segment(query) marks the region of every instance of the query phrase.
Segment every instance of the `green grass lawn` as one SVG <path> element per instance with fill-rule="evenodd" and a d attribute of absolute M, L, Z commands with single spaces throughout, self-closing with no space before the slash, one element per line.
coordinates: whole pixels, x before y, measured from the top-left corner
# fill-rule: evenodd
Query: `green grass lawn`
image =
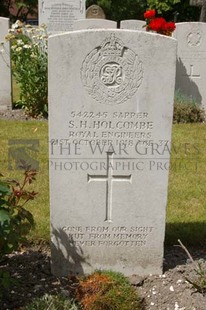
<path fill-rule="evenodd" d="M 23 175 L 21 171 L 14 170 L 12 171 L 8 171 L 8 140 L 11 139 L 15 140 L 18 139 L 37 139 L 40 141 L 39 152 L 37 159 L 40 163 L 40 165 L 36 180 L 36 182 L 30 187 L 38 193 L 34 201 L 30 201 L 27 206 L 29 210 L 33 213 L 36 223 L 36 228 L 32 232 L 30 238 L 33 240 L 49 240 L 49 188 L 48 179 L 49 181 L 48 172 L 48 136 L 47 132 L 48 128 L 47 122 L 35 121 L 28 122 L 24 121 L 8 121 L 0 120 L 0 137 L 1 141 L 0 150 L 0 160 L 1 164 L 0 172 L 6 177 L 17 178 L 21 180 Z M 16 169 L 14 163 L 12 160 L 12 168 Z"/>
<path fill-rule="evenodd" d="M 174 243 L 179 238 L 184 242 L 188 244 L 206 244 L 206 125 L 202 124 L 180 124 L 178 125 L 173 125 L 173 144 L 174 146 L 172 154 L 169 184 L 169 189 L 167 215 L 166 241 L 169 243 Z"/>
<path fill-rule="evenodd" d="M 12 87 L 13 101 L 14 103 L 18 101 L 20 97 L 20 89 L 18 84 L 17 84 L 15 79 L 13 77 L 12 80 Z"/>
<path fill-rule="evenodd" d="M 180 124 L 173 126 L 173 141 L 171 165 L 169 183 L 166 236 L 166 240 L 167 244 L 177 244 L 177 238 L 181 239 L 185 244 L 204 244 L 206 240 L 206 125 L 200 124 Z M 36 121 L 26 122 L 0 120 L 0 132 L 1 142 L 0 147 L 1 165 L 0 172 L 6 177 L 21 178 L 22 172 L 14 170 L 8 172 L 8 139 L 38 139 L 40 142 L 39 152 L 37 160 L 40 162 L 40 168 L 37 176 L 37 180 L 33 185 L 33 189 L 39 193 L 35 200 L 29 203 L 28 207 L 33 213 L 36 223 L 36 227 L 32 232 L 29 237 L 32 241 L 49 240 L 49 207 L 48 162 L 48 126 L 47 122 Z M 14 167 L 13 161 L 11 166 Z"/>

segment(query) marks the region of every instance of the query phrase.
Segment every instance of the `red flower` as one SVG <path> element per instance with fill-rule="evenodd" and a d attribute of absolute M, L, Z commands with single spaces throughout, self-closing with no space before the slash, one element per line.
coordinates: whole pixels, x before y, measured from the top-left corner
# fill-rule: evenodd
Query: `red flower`
<path fill-rule="evenodd" d="M 157 32 L 162 32 L 160 31 L 164 30 L 164 25 L 166 24 L 166 20 L 164 18 L 160 17 L 159 18 L 155 18 L 151 20 L 148 26 L 149 26 L 149 30 L 150 29 Z"/>
<path fill-rule="evenodd" d="M 170 33 L 174 31 L 176 27 L 174 22 L 167 22 L 166 24 L 165 22 L 164 29 L 166 32 L 170 32 Z"/>
<path fill-rule="evenodd" d="M 144 18 L 146 19 L 150 19 L 154 18 L 156 14 L 155 10 L 147 10 L 144 14 Z"/>

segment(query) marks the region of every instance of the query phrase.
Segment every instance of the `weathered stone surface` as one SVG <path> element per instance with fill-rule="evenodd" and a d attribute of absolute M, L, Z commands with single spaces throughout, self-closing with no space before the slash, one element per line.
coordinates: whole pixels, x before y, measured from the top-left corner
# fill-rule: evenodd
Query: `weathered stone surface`
<path fill-rule="evenodd" d="M 72 0 L 68 1 L 56 0 L 39 0 L 39 24 L 46 24 L 48 28 L 48 34 L 56 34 L 64 32 L 73 30 L 74 21 L 80 19 L 85 18 L 85 0 Z"/>
<path fill-rule="evenodd" d="M 121 20 L 120 27 L 121 29 L 125 29 L 138 30 L 146 31 L 146 27 L 143 27 L 146 25 L 145 21 L 139 20 L 123 20 L 122 22 Z"/>
<path fill-rule="evenodd" d="M 206 23 L 191 22 L 188 23 L 177 23 L 175 32 L 174 33 L 174 37 L 178 40 L 177 59 L 176 84 L 176 89 L 181 91 L 188 96 L 192 98 L 202 105 L 206 109 L 206 89 L 205 85 L 206 73 Z"/>
<path fill-rule="evenodd" d="M 88 19 L 84 19 L 75 21 L 74 23 L 73 30 L 91 29 L 97 29 L 101 28 L 106 29 L 113 28 L 117 28 L 117 23 L 113 21 L 104 19 L 94 19 L 90 18 Z"/>
<path fill-rule="evenodd" d="M 52 272 L 57 275 L 90 273 L 96 269 L 111 269 L 122 272 L 126 275 L 139 274 L 139 275 L 158 274 L 162 272 L 163 250 L 169 166 L 171 132 L 172 122 L 176 56 L 176 40 L 163 36 L 139 31 L 119 30 L 85 30 L 49 37 L 49 117 L 51 222 L 52 262 Z"/>
<path fill-rule="evenodd" d="M 6 52 L 3 48 L 1 53 L 1 46 L 0 49 L 0 99 L 0 110 L 6 110 L 11 108 L 12 107 L 12 103 L 11 82 L 11 73 L 10 54 L 10 48 L 9 43 L 5 45 Z M 1 41 L 5 41 L 5 37 L 8 33 L 9 27 L 9 20 L 8 18 L 0 17 L 0 43 Z"/>
<path fill-rule="evenodd" d="M 203 0 L 190 0 L 190 5 L 193 6 L 202 6 L 203 4 Z"/>
<path fill-rule="evenodd" d="M 99 19 L 97 18 L 103 19 L 107 18 L 106 17 L 104 12 L 102 8 L 97 5 L 91 5 L 86 11 L 86 18 L 92 18 Z"/>

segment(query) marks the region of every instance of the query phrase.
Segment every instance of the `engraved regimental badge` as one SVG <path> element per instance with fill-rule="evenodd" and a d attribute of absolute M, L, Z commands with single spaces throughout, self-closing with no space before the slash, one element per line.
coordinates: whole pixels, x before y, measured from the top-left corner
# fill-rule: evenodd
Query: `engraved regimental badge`
<path fill-rule="evenodd" d="M 187 37 L 187 41 L 189 46 L 193 47 L 197 47 L 201 45 L 202 41 L 202 37 L 200 32 L 198 31 L 192 31 L 194 32 L 190 32 Z"/>
<path fill-rule="evenodd" d="M 90 96 L 100 103 L 113 105 L 122 103 L 131 98 L 137 91 L 142 81 L 143 76 L 142 63 L 139 59 L 138 55 L 123 44 L 123 42 L 113 34 L 112 34 L 104 40 L 102 44 L 91 51 L 86 57 L 82 64 L 81 71 L 81 79 L 83 84 Z"/>

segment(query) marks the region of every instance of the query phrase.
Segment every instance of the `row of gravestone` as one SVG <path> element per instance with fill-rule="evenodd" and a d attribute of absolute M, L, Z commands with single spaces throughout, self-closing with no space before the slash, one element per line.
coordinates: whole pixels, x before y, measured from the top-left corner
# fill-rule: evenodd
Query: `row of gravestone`
<path fill-rule="evenodd" d="M 191 22 L 189 23 L 177 23 L 174 35 L 178 42 L 176 82 L 176 89 L 181 91 L 182 93 L 195 100 L 205 108 L 206 108 L 206 89 L 204 84 L 205 74 L 206 50 L 206 23 Z M 1 53 L 0 62 L 0 110 L 11 108 L 11 77 L 9 51 L 9 45 L 6 46 L 7 52 Z M 86 20 L 77 20 L 74 24 L 74 30 L 101 28 L 116 28 L 116 22 L 102 19 L 88 19 Z M 136 20 L 126 20 L 121 22 L 121 29 L 144 30 L 145 22 Z M 8 32 L 9 24 L 9 20 L 6 18 L 0 18 L 0 41 L 3 41 Z"/>

